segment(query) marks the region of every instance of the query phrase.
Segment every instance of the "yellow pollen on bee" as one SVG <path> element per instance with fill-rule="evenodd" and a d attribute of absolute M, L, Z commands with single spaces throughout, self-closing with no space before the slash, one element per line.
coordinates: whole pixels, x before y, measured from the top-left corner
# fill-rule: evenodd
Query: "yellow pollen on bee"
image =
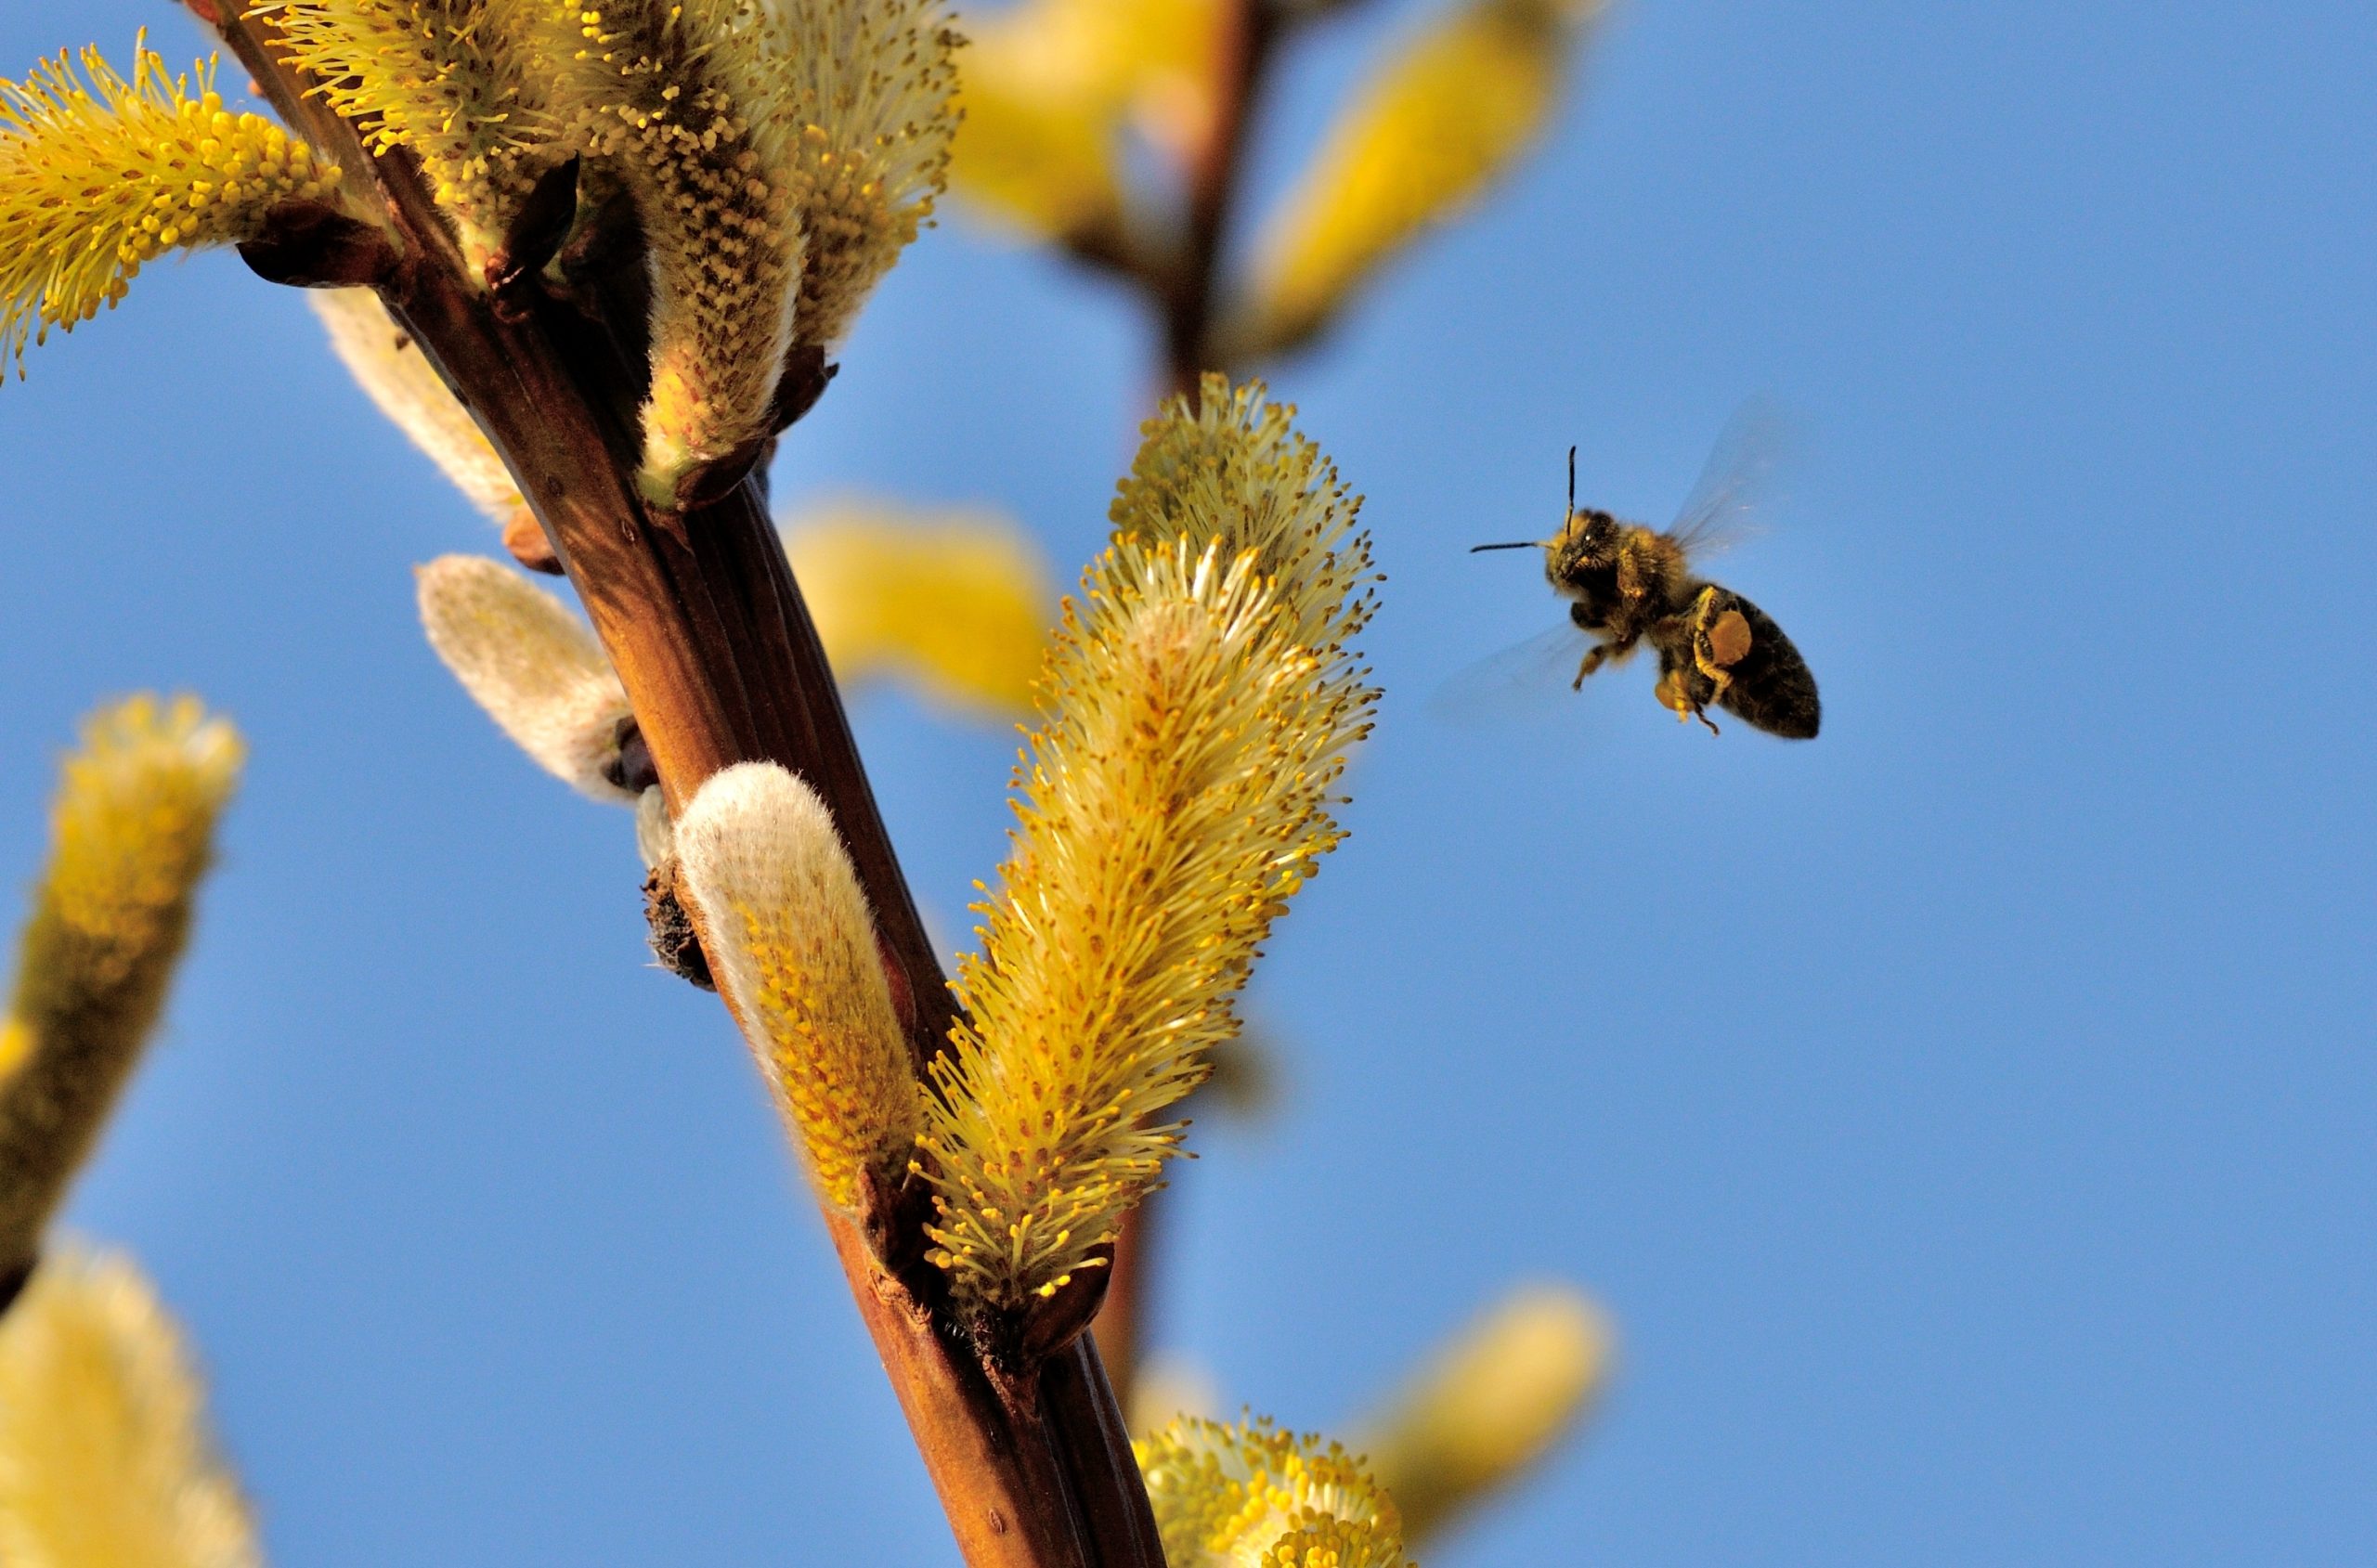
<path fill-rule="evenodd" d="M 1731 667 L 1747 655 L 1752 644 L 1752 633 L 1747 618 L 1737 610 L 1728 609 L 1708 628 L 1708 638 L 1711 660 L 1721 667 Z"/>

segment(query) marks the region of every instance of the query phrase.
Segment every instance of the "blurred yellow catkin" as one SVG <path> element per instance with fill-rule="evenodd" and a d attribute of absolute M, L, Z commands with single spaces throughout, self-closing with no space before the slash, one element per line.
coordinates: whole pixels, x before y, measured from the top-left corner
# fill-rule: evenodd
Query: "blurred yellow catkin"
<path fill-rule="evenodd" d="M 228 722 L 207 717 L 196 700 L 137 696 L 97 712 L 84 725 L 82 747 L 66 759 L 53 812 L 51 859 L 33 890 L 0 1055 L 0 1277 L 30 1260 L 72 1173 L 85 1158 L 156 1021 L 190 927 L 195 889 L 212 860 L 216 820 L 237 783 L 243 748 Z"/>
<path fill-rule="evenodd" d="M 968 510 L 917 511 L 871 501 L 848 500 L 821 507 L 785 525 L 783 540 L 838 680 L 847 684 L 881 677 L 905 678 L 945 704 L 991 717 L 1018 719 L 1030 711 L 1033 681 L 1046 659 L 1057 596 L 1046 559 L 1021 528 L 995 513 Z"/>
<path fill-rule="evenodd" d="M 1416 1543 L 1487 1497 L 1512 1484 L 1555 1447 L 1578 1422 L 1605 1379 L 1612 1341 L 1607 1321 L 1596 1304 L 1569 1286 L 1541 1283 L 1518 1289 L 1447 1341 L 1356 1438 L 1378 1481 L 1397 1501 L 1408 1539 Z"/>
<path fill-rule="evenodd" d="M 1208 119 L 1219 8 L 1214 0 L 1023 0 L 1020 5 L 967 14 L 970 45 L 960 59 L 963 112 L 951 175 L 953 187 L 975 204 L 1036 239 L 1056 239 L 1112 228 L 1124 212 L 1124 138 L 1133 129 L 1159 147 L 1192 140 Z"/>
<path fill-rule="evenodd" d="M 1508 170 L 1537 138 L 1556 106 L 1579 37 L 1599 16 L 1603 0 L 1461 0 L 1448 13 L 1405 45 L 1344 110 L 1303 176 L 1268 222 L 1259 241 L 1245 318 L 1227 329 L 1234 354 L 1253 357 L 1295 344 L 1318 330 L 1384 263 L 1425 230 L 1451 217 Z"/>
<path fill-rule="evenodd" d="M 23 1295 L 0 1322 L 0 1562 L 11 1568 L 255 1568 L 261 1560 L 244 1502 L 205 1430 L 202 1393 L 175 1325 L 130 1261 L 64 1247 L 45 1259 Z"/>

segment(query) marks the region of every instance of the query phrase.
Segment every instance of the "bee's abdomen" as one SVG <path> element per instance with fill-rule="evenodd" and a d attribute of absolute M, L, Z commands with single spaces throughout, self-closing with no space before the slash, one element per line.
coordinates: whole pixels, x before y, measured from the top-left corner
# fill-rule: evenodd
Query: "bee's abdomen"
<path fill-rule="evenodd" d="M 1752 633 L 1747 653 L 1727 671 L 1732 680 L 1719 699 L 1719 705 L 1759 729 L 1786 738 L 1813 738 L 1820 729 L 1821 706 L 1814 677 L 1798 651 L 1776 623 L 1750 602 L 1737 594 L 1729 594 L 1732 608 L 1740 611 Z"/>

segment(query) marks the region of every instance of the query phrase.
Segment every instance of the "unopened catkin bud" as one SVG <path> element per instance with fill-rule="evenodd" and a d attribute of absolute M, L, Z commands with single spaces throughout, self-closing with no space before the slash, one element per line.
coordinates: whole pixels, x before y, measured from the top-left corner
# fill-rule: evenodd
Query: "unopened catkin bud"
<path fill-rule="evenodd" d="M 636 803 L 636 838 L 640 857 L 648 869 L 656 868 L 674 858 L 674 829 L 660 785 L 655 784 L 643 789 Z"/>
<path fill-rule="evenodd" d="M 450 554 L 418 569 L 417 591 L 423 626 L 434 651 L 489 717 L 540 766 L 591 797 L 634 807 L 642 789 L 639 781 L 624 780 L 619 765 L 622 741 L 631 731 L 631 713 L 622 687 L 592 634 L 558 599 L 494 560 Z"/>
<path fill-rule="evenodd" d="M 375 406 L 490 520 L 508 526 L 526 505 L 506 466 L 474 419 L 448 387 L 409 333 L 393 319 L 373 292 L 367 289 L 307 290 L 305 297 L 328 333 L 334 352 Z"/>
<path fill-rule="evenodd" d="M 849 1213 L 862 1211 L 871 1175 L 878 1185 L 896 1181 L 912 1157 L 921 1119 L 920 1097 L 882 965 L 872 915 L 830 814 L 811 786 L 777 765 L 747 762 L 723 771 L 707 781 L 680 815 L 673 833 L 682 890 L 700 922 L 713 977 L 742 1024 L 760 1069 L 825 1201 Z"/>
<path fill-rule="evenodd" d="M 1370 1456 L 1371 1473 L 1395 1498 L 1404 1517 L 1407 1540 L 1417 1540 L 1517 1478 L 1548 1454 L 1576 1426 L 1604 1380 L 1610 1356 L 1611 1330 L 1600 1308 L 1570 1286 L 1539 1283 L 1518 1289 L 1442 1346 L 1356 1443 Z"/>

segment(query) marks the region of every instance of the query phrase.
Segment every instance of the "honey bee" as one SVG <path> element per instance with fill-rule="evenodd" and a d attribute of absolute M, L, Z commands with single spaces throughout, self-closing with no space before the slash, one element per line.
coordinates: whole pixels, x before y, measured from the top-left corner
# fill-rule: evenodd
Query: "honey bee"
<path fill-rule="evenodd" d="M 1550 539 L 1475 546 L 1473 551 L 1541 548 L 1548 582 L 1569 603 L 1569 619 L 1591 638 L 1570 686 L 1575 689 L 1606 664 L 1623 662 L 1646 641 L 1659 656 L 1656 699 L 1684 720 L 1696 718 L 1714 733 L 1719 728 L 1706 711 L 1713 705 L 1772 734 L 1793 739 L 1813 738 L 1819 731 L 1820 706 L 1815 680 L 1797 649 L 1773 620 L 1747 598 L 1695 574 L 1691 558 L 1739 482 L 1724 461 L 1722 443 L 1708 477 L 1676 525 L 1663 532 L 1575 504 L 1576 448 L 1570 448 L 1568 504 L 1563 525 Z"/>

